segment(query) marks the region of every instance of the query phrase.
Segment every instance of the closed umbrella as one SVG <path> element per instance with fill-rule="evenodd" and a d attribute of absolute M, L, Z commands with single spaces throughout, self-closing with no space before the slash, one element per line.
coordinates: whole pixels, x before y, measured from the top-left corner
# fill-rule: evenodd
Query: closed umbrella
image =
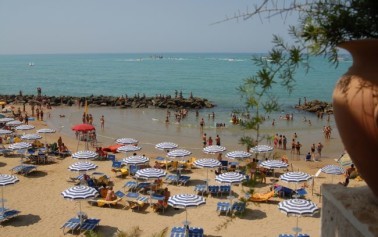
<path fill-rule="evenodd" d="M 78 214 L 80 219 L 80 223 L 82 223 L 82 218 L 84 215 L 81 210 L 81 203 L 80 201 L 83 200 L 89 199 L 98 196 L 98 191 L 92 187 L 80 185 L 81 186 L 75 186 L 68 189 L 62 192 L 61 194 L 63 197 L 63 198 L 76 201 L 79 201 L 79 207 L 79 213 Z"/>
<path fill-rule="evenodd" d="M 138 140 L 131 138 L 120 138 L 116 140 L 116 143 L 119 144 L 128 145 L 133 144 L 137 144 L 138 142 Z"/>
<path fill-rule="evenodd" d="M 179 194 L 177 195 L 176 195 L 169 197 L 168 201 L 168 205 L 169 205 L 175 208 L 185 209 L 186 214 L 186 218 L 184 224 L 185 226 L 189 225 L 187 215 L 187 208 L 197 207 L 205 204 L 206 202 L 205 198 L 201 196 L 193 194 Z"/>
<path fill-rule="evenodd" d="M 16 176 L 12 175 L 4 174 L 0 174 L 0 186 L 2 186 L 2 194 L 1 198 L 2 206 L 2 212 L 3 214 L 5 210 L 4 207 L 4 186 L 6 186 L 14 184 L 18 182 L 19 182 L 19 180 Z"/>
<path fill-rule="evenodd" d="M 297 236 L 300 231 L 301 233 L 301 229 L 298 226 L 298 218 L 301 216 L 311 216 L 315 214 L 319 209 L 316 204 L 310 201 L 302 199 L 289 199 L 291 200 L 286 200 L 279 203 L 278 206 L 279 210 L 284 213 L 288 216 L 295 216 L 297 217 L 296 226 L 293 230 L 296 234 L 295 236 Z"/>
<path fill-rule="evenodd" d="M 209 159 L 203 158 L 204 159 L 199 159 L 194 162 L 194 166 L 205 168 L 206 168 L 207 172 L 206 186 L 208 187 L 208 180 L 209 182 L 208 173 L 208 169 L 211 168 L 219 167 L 221 166 L 221 162 L 217 160 L 213 159 Z"/>
<path fill-rule="evenodd" d="M 87 150 L 83 150 L 85 151 L 79 151 L 75 153 L 72 154 L 72 158 L 79 159 L 94 159 L 98 157 L 98 154 L 96 152 Z"/>

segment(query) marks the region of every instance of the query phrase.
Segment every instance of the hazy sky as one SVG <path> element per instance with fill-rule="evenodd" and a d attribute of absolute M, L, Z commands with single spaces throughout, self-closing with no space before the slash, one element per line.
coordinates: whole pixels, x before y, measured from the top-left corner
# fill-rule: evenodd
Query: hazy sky
<path fill-rule="evenodd" d="M 239 10 L 244 11 L 247 7 L 251 8 L 257 0 L 244 1 L 232 0 L 130 0 L 0 0 L 0 54 L 68 53 L 101 53 L 106 52 L 129 53 L 188 52 L 266 52 L 271 46 L 272 34 L 287 35 L 287 24 L 279 17 L 261 22 L 259 18 L 245 21 L 230 21 L 213 25 L 213 23 L 232 15 Z"/>

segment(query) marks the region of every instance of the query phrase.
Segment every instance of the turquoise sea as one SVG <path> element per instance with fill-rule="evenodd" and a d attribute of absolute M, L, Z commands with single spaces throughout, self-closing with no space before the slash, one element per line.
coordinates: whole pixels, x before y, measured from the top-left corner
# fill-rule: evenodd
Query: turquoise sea
<path fill-rule="evenodd" d="M 216 119 L 206 119 L 206 129 L 215 129 L 216 122 L 224 122 L 229 129 L 225 131 L 214 131 L 229 137 L 234 140 L 240 137 L 240 131 L 229 124 L 230 113 L 244 104 L 236 89 L 248 77 L 254 74 L 257 69 L 251 60 L 253 53 L 163 53 L 158 55 L 144 54 L 72 54 L 50 55 L 0 55 L 0 94 L 17 94 L 20 90 L 25 94 L 37 94 L 37 87 L 42 87 L 42 94 L 51 95 L 71 95 L 76 96 L 105 95 L 118 96 L 125 95 L 132 96 L 138 93 L 153 96 L 161 94 L 174 96 L 175 90 L 182 91 L 184 97 L 188 97 L 192 92 L 194 96 L 205 97 L 217 105 L 214 109 L 200 111 L 200 117 L 205 117 L 213 111 L 216 115 Z M 291 132 L 295 129 L 303 129 L 320 131 L 325 121 L 317 121 L 313 115 L 294 110 L 293 106 L 305 97 L 309 100 L 317 99 L 330 102 L 333 89 L 337 80 L 352 64 L 351 60 L 346 55 L 337 68 L 329 64 L 325 58 L 312 58 L 311 63 L 312 68 L 307 74 L 300 70 L 296 77 L 296 84 L 294 90 L 291 94 L 279 86 L 273 88 L 274 94 L 278 96 L 283 110 L 270 116 L 278 119 L 280 114 L 293 113 L 297 123 L 279 122 L 272 129 L 270 120 L 264 125 L 268 134 L 278 130 Z M 134 131 L 142 132 L 153 131 L 164 136 L 180 133 L 184 136 L 190 134 L 186 129 L 198 127 L 198 119 L 191 113 L 188 119 L 169 128 L 162 126 L 166 111 L 144 110 L 132 115 L 126 111 L 118 110 L 114 113 L 114 108 L 91 109 L 96 123 L 101 114 L 106 113 L 106 126 L 111 124 L 124 127 L 128 134 L 138 136 Z M 67 113 L 71 115 L 53 126 L 59 127 L 72 125 L 81 121 L 82 110 L 75 107 L 54 113 Z M 117 129 L 102 135 L 106 137 L 121 137 L 126 132 Z M 305 116 L 314 120 L 311 127 L 303 123 L 299 123 Z M 144 120 L 137 116 L 146 115 Z"/>

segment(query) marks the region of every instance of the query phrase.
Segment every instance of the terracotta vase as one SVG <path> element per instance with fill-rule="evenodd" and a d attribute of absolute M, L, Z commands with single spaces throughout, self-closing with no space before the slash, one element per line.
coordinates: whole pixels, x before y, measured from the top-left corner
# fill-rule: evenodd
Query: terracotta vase
<path fill-rule="evenodd" d="M 378 199 L 378 40 L 357 40 L 341 44 L 340 47 L 350 52 L 353 58 L 353 64 L 349 69 L 347 73 L 340 78 L 335 88 L 333 95 L 333 104 L 335 120 L 343 143 L 359 172 L 368 185 L 372 190 Z"/>

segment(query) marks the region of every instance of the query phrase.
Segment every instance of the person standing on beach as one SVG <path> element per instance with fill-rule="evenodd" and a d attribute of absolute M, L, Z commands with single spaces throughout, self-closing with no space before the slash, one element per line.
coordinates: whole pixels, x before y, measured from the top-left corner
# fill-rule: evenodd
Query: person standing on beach
<path fill-rule="evenodd" d="M 220 146 L 221 144 L 220 138 L 218 134 L 216 136 L 216 145 Z"/>
<path fill-rule="evenodd" d="M 207 143 L 207 135 L 205 132 L 202 137 L 203 143 L 203 147 L 206 147 Z"/>
<path fill-rule="evenodd" d="M 200 126 L 201 131 L 202 131 L 205 125 L 204 119 L 202 118 L 201 117 Z"/>
<path fill-rule="evenodd" d="M 44 113 L 42 109 L 40 111 L 40 120 L 43 121 Z"/>
<path fill-rule="evenodd" d="M 315 160 L 315 148 L 316 150 L 315 144 L 312 144 L 310 149 L 311 153 L 311 157 L 314 162 Z"/>
<path fill-rule="evenodd" d="M 213 144 L 213 140 L 211 136 L 209 136 L 208 143 L 209 146 L 212 146 Z"/>
<path fill-rule="evenodd" d="M 105 121 L 104 119 L 104 115 L 102 115 L 100 119 L 101 129 L 104 129 L 104 125 Z"/>
<path fill-rule="evenodd" d="M 283 135 L 282 142 L 284 151 L 285 150 L 287 149 L 287 139 L 285 135 Z"/>
<path fill-rule="evenodd" d="M 321 158 L 321 154 L 323 147 L 323 146 L 320 141 L 317 146 L 317 151 L 319 155 L 319 158 Z"/>

